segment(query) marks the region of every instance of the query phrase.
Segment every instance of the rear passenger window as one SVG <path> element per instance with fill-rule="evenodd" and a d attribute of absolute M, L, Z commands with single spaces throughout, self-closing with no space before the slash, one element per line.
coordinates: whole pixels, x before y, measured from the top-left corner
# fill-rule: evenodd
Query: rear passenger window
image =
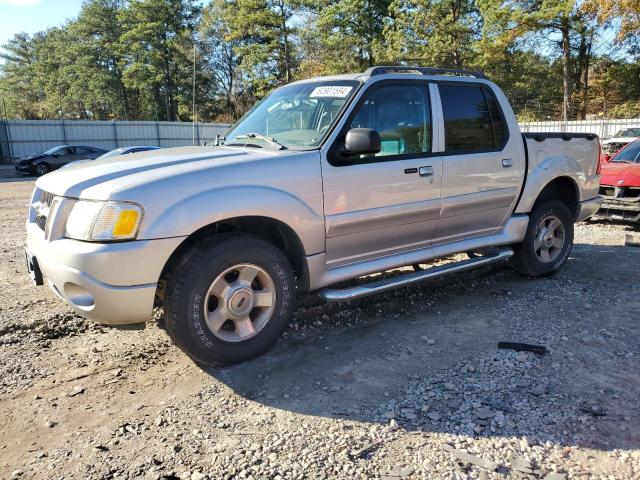
<path fill-rule="evenodd" d="M 465 153 L 497 150 L 501 148 L 506 138 L 506 129 L 496 100 L 491 92 L 478 85 L 439 85 L 439 89 L 443 111 L 445 136 L 445 149 L 447 153 Z"/>

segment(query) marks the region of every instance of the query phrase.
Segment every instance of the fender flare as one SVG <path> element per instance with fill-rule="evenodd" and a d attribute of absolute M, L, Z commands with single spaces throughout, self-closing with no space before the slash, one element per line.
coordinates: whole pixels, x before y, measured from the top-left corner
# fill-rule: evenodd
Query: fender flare
<path fill-rule="evenodd" d="M 581 172 L 581 169 L 575 160 L 565 156 L 555 156 L 546 158 L 537 164 L 535 168 L 529 172 L 526 178 L 526 183 L 519 202 L 514 213 L 530 213 L 533 207 L 540 194 L 546 186 L 556 179 L 562 177 L 568 178 L 574 183 L 578 196 L 577 201 L 581 200 L 579 186 L 581 182 L 577 172 Z"/>
<path fill-rule="evenodd" d="M 206 226 L 228 219 L 243 217 L 263 217 L 277 220 L 289 226 L 299 238 L 306 255 L 310 255 L 323 252 L 325 248 L 324 219 L 322 212 L 315 212 L 302 200 L 285 191 L 269 187 L 248 185 L 217 188 L 187 197 L 155 214 L 151 222 L 143 226 L 138 238 L 146 239 L 188 236 Z"/>

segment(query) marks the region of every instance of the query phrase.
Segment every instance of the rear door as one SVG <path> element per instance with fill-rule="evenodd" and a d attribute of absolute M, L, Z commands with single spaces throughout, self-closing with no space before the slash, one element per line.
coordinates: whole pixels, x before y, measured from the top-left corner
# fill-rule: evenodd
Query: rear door
<path fill-rule="evenodd" d="M 438 81 L 439 98 L 442 110 L 444 142 L 442 170 L 442 209 L 434 243 L 445 243 L 492 233 L 502 226 L 516 201 L 523 181 L 525 166 L 522 141 L 519 134 L 510 134 L 507 121 L 494 92 L 487 84 L 468 81 Z"/>
<path fill-rule="evenodd" d="M 329 267 L 342 265 L 428 246 L 436 227 L 440 208 L 441 157 L 433 154 L 433 127 L 429 83 L 397 80 L 376 82 L 365 91 L 348 117 L 322 164 L 325 214 L 327 235 L 326 254 Z M 382 149 L 378 154 L 347 157 L 342 155 L 347 130 L 358 127 L 374 129 L 381 135 Z"/>

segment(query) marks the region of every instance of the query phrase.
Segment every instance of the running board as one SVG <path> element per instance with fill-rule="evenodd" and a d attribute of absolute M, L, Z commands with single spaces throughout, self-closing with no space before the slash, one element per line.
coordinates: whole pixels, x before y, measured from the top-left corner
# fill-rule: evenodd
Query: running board
<path fill-rule="evenodd" d="M 483 256 L 435 267 L 429 268 L 423 271 L 409 273 L 396 277 L 377 281 L 353 287 L 341 289 L 336 289 L 326 288 L 319 291 L 319 296 L 327 301 L 336 302 L 353 300 L 426 280 L 440 277 L 449 274 L 462 272 L 486 265 L 505 261 L 514 255 L 512 248 L 501 248 L 496 254 L 489 256 Z"/>

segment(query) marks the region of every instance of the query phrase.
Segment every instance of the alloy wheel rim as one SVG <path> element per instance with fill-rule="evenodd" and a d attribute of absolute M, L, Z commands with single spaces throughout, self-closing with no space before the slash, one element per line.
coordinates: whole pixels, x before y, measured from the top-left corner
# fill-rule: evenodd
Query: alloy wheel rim
<path fill-rule="evenodd" d="M 539 260 L 544 263 L 550 263 L 555 261 L 560 255 L 564 246 L 566 236 L 564 227 L 559 219 L 554 215 L 549 215 L 541 220 L 538 225 L 534 237 L 534 247 L 535 253 Z"/>
<path fill-rule="evenodd" d="M 244 263 L 227 268 L 216 277 L 211 284 L 206 294 L 204 311 L 206 324 L 211 332 L 219 339 L 229 342 L 241 342 L 250 339 L 263 329 L 270 320 L 275 308 L 276 298 L 275 285 L 270 275 L 262 268 L 254 264 Z"/>

